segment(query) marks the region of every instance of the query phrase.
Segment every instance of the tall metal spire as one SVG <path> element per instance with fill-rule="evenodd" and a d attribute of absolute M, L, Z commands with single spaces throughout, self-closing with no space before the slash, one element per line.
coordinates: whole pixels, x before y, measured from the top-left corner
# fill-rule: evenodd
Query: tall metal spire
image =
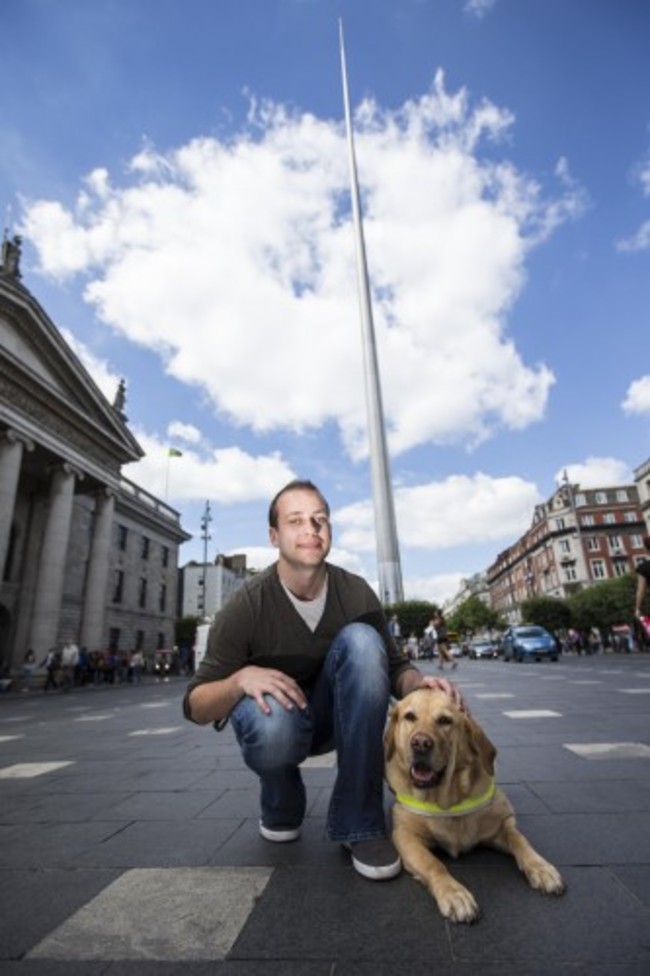
<path fill-rule="evenodd" d="M 360 200 L 350 109 L 342 21 L 339 19 L 339 30 L 341 65 L 349 163 L 352 209 L 354 226 L 360 315 L 361 322 L 372 490 L 373 496 L 380 599 L 385 605 L 403 600 L 403 587 L 390 471 L 385 429 L 379 372 Z"/>

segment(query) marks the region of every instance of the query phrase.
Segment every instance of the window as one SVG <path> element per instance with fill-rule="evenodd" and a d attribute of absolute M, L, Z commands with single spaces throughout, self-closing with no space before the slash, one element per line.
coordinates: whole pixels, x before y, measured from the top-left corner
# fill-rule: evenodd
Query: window
<path fill-rule="evenodd" d="M 108 638 L 109 650 L 112 652 L 117 652 L 119 648 L 120 634 L 120 628 L 109 628 L 109 634 Z"/>
<path fill-rule="evenodd" d="M 144 649 L 145 634 L 143 630 L 136 630 L 136 639 L 135 648 L 138 652 Z"/>
<path fill-rule="evenodd" d="M 586 496 L 582 493 L 576 493 L 574 501 L 576 507 L 580 507 L 586 505 Z"/>
<path fill-rule="evenodd" d="M 616 523 L 617 519 L 616 518 L 616 514 L 612 512 L 609 512 L 604 514 L 603 521 L 606 524 L 612 524 Z"/>
<path fill-rule="evenodd" d="M 592 560 L 591 563 L 592 577 L 596 580 L 601 580 L 606 578 L 606 574 L 604 561 L 600 559 Z"/>
<path fill-rule="evenodd" d="M 162 632 L 158 632 L 157 639 L 157 648 L 160 649 L 164 648 L 165 644 L 165 640 L 164 633 Z"/>
<path fill-rule="evenodd" d="M 600 491 L 595 493 L 595 499 L 597 504 L 607 504 L 607 493 Z"/>
<path fill-rule="evenodd" d="M 159 604 L 159 608 L 161 612 L 164 612 L 166 608 L 167 591 L 167 587 L 164 583 L 160 585 Z"/>
<path fill-rule="evenodd" d="M 556 528 L 556 529 L 560 530 L 564 530 L 565 528 L 565 522 L 564 518 L 559 518 L 555 520 Z"/>
<path fill-rule="evenodd" d="M 626 489 L 618 489 L 616 492 L 616 500 L 619 502 L 628 502 L 628 493 Z"/>
<path fill-rule="evenodd" d="M 143 536 L 141 542 L 141 558 L 148 561 L 150 549 L 150 540 L 147 536 Z"/>
<path fill-rule="evenodd" d="M 117 546 L 120 551 L 126 551 L 127 545 L 128 534 L 128 530 L 126 526 L 118 524 L 117 529 Z"/>
<path fill-rule="evenodd" d="M 622 541 L 620 536 L 610 536 L 608 540 L 609 544 L 609 548 L 612 553 L 616 553 L 622 551 L 623 549 Z"/>
<path fill-rule="evenodd" d="M 576 569 L 572 566 L 568 566 L 570 567 L 565 567 L 564 572 L 564 577 L 566 582 L 576 581 L 577 577 Z"/>
<path fill-rule="evenodd" d="M 641 535 L 637 534 L 633 534 L 630 538 L 632 548 L 643 548 L 643 540 Z"/>
<path fill-rule="evenodd" d="M 169 548 L 166 546 L 162 546 L 162 564 L 163 568 L 167 568 L 169 561 Z"/>
<path fill-rule="evenodd" d="M 632 511 L 628 511 L 624 513 L 624 522 L 630 523 L 638 521 L 636 513 Z"/>
<path fill-rule="evenodd" d="M 614 575 L 617 577 L 621 577 L 626 575 L 629 571 L 628 562 L 626 558 L 615 558 L 613 562 Z"/>
<path fill-rule="evenodd" d="M 124 573 L 121 569 L 114 572 L 113 583 L 113 590 L 112 603 L 121 603 L 123 598 L 124 577 Z"/>
<path fill-rule="evenodd" d="M 569 540 L 560 540 L 560 552 L 566 554 L 571 553 L 571 545 Z"/>
<path fill-rule="evenodd" d="M 587 545 L 588 551 L 600 551 L 600 540 L 596 537 L 587 537 Z"/>
<path fill-rule="evenodd" d="M 147 591 L 147 578 L 141 577 L 139 581 L 138 594 L 138 605 L 141 609 L 146 607 Z"/>
<path fill-rule="evenodd" d="M 590 527 L 595 525 L 595 520 L 593 515 L 584 515 L 581 519 L 581 525 L 585 527 Z"/>

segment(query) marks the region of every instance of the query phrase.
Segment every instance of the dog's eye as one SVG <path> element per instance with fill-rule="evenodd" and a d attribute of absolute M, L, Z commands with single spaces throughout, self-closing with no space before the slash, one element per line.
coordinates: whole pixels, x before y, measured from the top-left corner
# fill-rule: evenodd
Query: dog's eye
<path fill-rule="evenodd" d="M 439 726 L 447 726 L 452 724 L 452 720 L 449 716 L 443 715 L 437 718 L 436 723 Z"/>
<path fill-rule="evenodd" d="M 405 713 L 403 717 L 405 721 L 412 722 L 416 722 L 417 718 L 416 714 L 411 710 L 410 710 L 406 712 Z"/>

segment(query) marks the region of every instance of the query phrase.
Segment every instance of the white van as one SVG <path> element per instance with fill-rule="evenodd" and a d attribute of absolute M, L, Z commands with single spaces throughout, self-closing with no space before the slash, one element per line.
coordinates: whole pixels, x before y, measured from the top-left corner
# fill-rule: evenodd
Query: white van
<path fill-rule="evenodd" d="M 196 672 L 207 650 L 208 637 L 211 625 L 210 623 L 197 625 L 194 647 L 194 670 Z"/>

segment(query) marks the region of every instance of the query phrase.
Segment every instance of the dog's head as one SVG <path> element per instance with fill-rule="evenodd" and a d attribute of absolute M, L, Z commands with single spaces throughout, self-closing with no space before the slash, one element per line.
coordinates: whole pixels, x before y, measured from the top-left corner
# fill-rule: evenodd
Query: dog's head
<path fill-rule="evenodd" d="M 428 790 L 433 789 L 462 769 L 472 769 L 493 775 L 496 749 L 478 724 L 459 709 L 444 691 L 425 688 L 419 688 L 397 703 L 392 711 L 384 738 L 387 778 L 394 791 Z"/>

